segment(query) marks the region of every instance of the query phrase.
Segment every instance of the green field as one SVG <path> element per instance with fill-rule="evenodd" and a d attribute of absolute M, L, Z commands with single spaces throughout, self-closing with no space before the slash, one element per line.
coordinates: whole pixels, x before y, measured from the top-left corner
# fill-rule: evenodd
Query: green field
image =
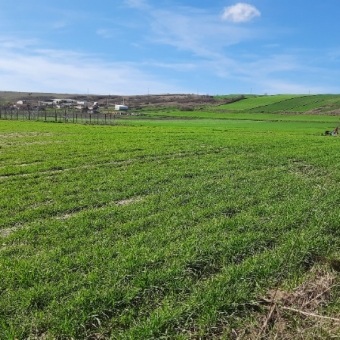
<path fill-rule="evenodd" d="M 296 119 L 284 119 L 280 116 L 244 112 L 244 116 L 233 115 L 221 117 L 218 113 L 186 112 L 167 112 L 171 119 L 160 118 L 156 112 L 139 119 L 127 119 L 114 126 L 101 126 L 0 120 L 0 339 L 232 339 L 267 311 L 259 300 L 268 290 L 280 287 L 292 288 L 304 281 L 311 269 L 323 259 L 338 260 L 340 239 L 339 219 L 340 165 L 336 158 L 340 147 L 340 138 L 322 136 L 323 131 L 333 129 L 338 122 L 338 117 L 295 115 Z M 333 291 L 330 303 L 318 312 L 336 318 L 340 309 L 339 291 Z"/>
<path fill-rule="evenodd" d="M 157 122 L 161 118 L 165 120 L 170 120 L 170 126 L 174 118 L 179 119 L 184 119 L 185 125 L 202 125 L 202 124 L 194 120 L 199 119 L 204 119 L 203 125 L 207 124 L 206 120 L 213 120 L 216 122 L 209 122 L 212 124 L 226 124 L 221 122 L 221 120 L 230 120 L 232 125 L 234 121 L 248 121 L 252 122 L 257 121 L 264 122 L 266 121 L 271 122 L 275 121 L 280 122 L 280 121 L 287 122 L 318 122 L 325 124 L 326 123 L 331 124 L 331 126 L 338 125 L 340 121 L 340 116 L 336 115 L 329 116 L 327 115 L 318 115 L 314 114 L 307 117 L 301 115 L 295 114 L 260 113 L 238 112 L 227 113 L 223 112 L 217 112 L 217 110 L 209 111 L 210 110 L 188 111 L 168 110 L 170 111 L 148 111 L 145 115 L 147 124 L 149 124 L 151 118 L 156 118 Z M 192 121 L 188 124 L 188 119 L 195 119 Z M 132 119 L 136 118 L 130 116 L 129 120 Z"/>

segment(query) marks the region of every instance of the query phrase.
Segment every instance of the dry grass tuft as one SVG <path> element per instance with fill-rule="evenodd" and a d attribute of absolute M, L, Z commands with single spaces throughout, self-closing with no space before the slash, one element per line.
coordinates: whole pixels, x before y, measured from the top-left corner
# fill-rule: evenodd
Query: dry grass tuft
<path fill-rule="evenodd" d="M 334 315 L 327 313 L 327 306 L 333 299 L 339 284 L 336 271 L 332 269 L 332 261 L 327 261 L 327 264 L 313 266 L 306 280 L 292 291 L 277 289 L 268 291 L 267 296 L 260 298 L 260 303 L 267 312 L 255 318 L 254 322 L 240 331 L 232 330 L 230 338 L 240 340 L 250 340 L 278 339 L 282 340 L 331 339 L 340 339 L 340 315 Z"/>

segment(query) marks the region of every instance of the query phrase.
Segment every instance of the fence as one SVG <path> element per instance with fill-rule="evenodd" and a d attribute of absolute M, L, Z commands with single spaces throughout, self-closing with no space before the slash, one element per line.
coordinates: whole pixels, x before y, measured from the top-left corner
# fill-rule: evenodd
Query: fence
<path fill-rule="evenodd" d="M 11 108 L 0 108 L 0 120 L 25 120 L 66 123 L 94 124 L 103 125 L 111 125 L 115 124 L 116 118 L 115 114 L 109 113 L 84 113 L 79 111 L 71 110 L 65 110 L 61 109 L 57 110 L 19 110 Z"/>

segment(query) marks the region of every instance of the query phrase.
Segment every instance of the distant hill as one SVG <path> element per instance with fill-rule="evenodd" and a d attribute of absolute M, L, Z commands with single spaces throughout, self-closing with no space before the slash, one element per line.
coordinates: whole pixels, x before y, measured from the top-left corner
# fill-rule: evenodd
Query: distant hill
<path fill-rule="evenodd" d="M 153 108 L 168 106 L 177 107 L 190 110 L 198 106 L 206 105 L 215 106 L 234 102 L 243 98 L 243 96 L 237 95 L 226 96 L 219 98 L 208 95 L 186 94 L 168 94 L 146 95 L 125 95 L 127 96 L 111 95 L 77 94 L 45 93 L 0 91 L 0 104 L 15 103 L 20 100 L 25 100 L 34 104 L 40 100 L 53 99 L 59 98 L 70 99 L 93 102 L 95 101 L 102 105 L 125 104 L 134 109 Z"/>
<path fill-rule="evenodd" d="M 0 104 L 16 103 L 19 100 L 26 100 L 34 103 L 44 99 L 69 98 L 84 101 L 94 102 L 95 101 L 102 105 L 126 104 L 132 109 L 157 109 L 166 107 L 179 109 L 188 111 L 204 107 L 205 110 L 223 113 L 233 112 L 262 113 L 274 113 L 283 114 L 287 113 L 304 114 L 315 114 L 340 115 L 340 94 L 296 95 L 283 94 L 275 95 L 243 95 L 237 94 L 221 96 L 217 96 L 190 94 L 169 94 L 147 95 L 125 95 L 127 96 L 113 95 L 75 94 L 22 92 L 0 91 Z"/>

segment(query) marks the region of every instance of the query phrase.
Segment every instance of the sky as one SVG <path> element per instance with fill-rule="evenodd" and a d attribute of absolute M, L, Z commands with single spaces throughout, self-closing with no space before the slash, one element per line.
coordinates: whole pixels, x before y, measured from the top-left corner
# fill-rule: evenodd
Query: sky
<path fill-rule="evenodd" d="M 340 93 L 340 27 L 339 22 L 340 0 L 246 0 L 242 1 L 218 0 L 70 0 L 47 1 L 43 0 L 0 0 L 0 91 L 120 95 L 184 93 L 217 95 L 228 94 L 307 94 Z"/>

